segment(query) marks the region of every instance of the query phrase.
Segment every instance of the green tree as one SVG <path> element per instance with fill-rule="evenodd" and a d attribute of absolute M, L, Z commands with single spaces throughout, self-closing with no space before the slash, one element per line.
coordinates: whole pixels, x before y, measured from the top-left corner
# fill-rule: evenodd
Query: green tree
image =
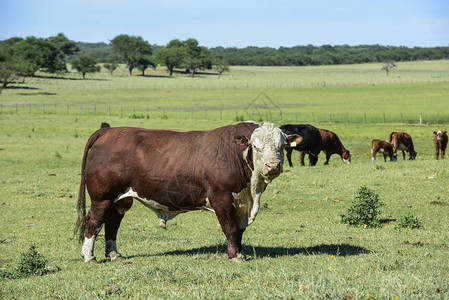
<path fill-rule="evenodd" d="M 83 78 L 84 80 L 85 78 L 86 73 L 90 73 L 99 72 L 101 69 L 101 67 L 97 65 L 96 61 L 89 57 L 90 56 L 83 55 L 81 56 L 80 56 L 76 59 L 70 62 L 73 68 L 77 70 L 78 72 L 82 74 Z"/>
<path fill-rule="evenodd" d="M 385 71 L 386 73 L 387 78 L 389 75 L 389 71 L 390 73 L 391 69 L 395 68 L 398 66 L 393 62 L 395 61 L 385 61 L 381 69 Z"/>
<path fill-rule="evenodd" d="M 116 54 L 123 58 L 127 65 L 129 71 L 129 75 L 132 75 L 132 70 L 139 65 L 138 62 L 143 57 L 152 55 L 152 49 L 150 45 L 140 37 L 130 36 L 123 34 L 115 37 L 111 42 L 113 50 Z"/>
<path fill-rule="evenodd" d="M 230 68 L 228 63 L 222 60 L 218 59 L 215 61 L 214 68 L 218 74 L 218 79 L 220 78 L 222 73 L 225 72 L 229 72 Z"/>
<path fill-rule="evenodd" d="M 53 44 L 64 56 L 68 56 L 73 54 L 77 52 L 79 52 L 79 48 L 75 42 L 68 39 L 63 33 L 59 33 L 58 35 L 51 37 L 50 36 L 47 40 Z"/>
<path fill-rule="evenodd" d="M 142 76 L 145 76 L 145 71 L 148 67 L 152 66 L 150 67 L 156 68 L 156 64 L 151 56 L 146 56 L 144 55 L 139 58 L 137 62 L 137 68 L 142 72 Z"/>
<path fill-rule="evenodd" d="M 18 72 L 17 71 L 12 65 L 5 62 L 0 62 L 0 83 L 1 81 L 0 88 L 0 94 L 2 93 L 3 89 L 5 89 L 7 85 L 14 81 L 17 77 Z"/>
<path fill-rule="evenodd" d="M 158 62 L 166 66 L 170 76 L 172 76 L 174 69 L 182 66 L 187 55 L 187 52 L 184 43 L 176 39 L 171 41 L 170 41 L 168 45 L 160 50 L 156 53 L 156 57 Z"/>
<path fill-rule="evenodd" d="M 184 43 L 187 52 L 187 56 L 184 62 L 185 63 L 186 71 L 193 77 L 199 69 L 212 69 L 212 56 L 209 50 L 205 47 L 199 46 L 197 39 L 187 39 Z"/>
<path fill-rule="evenodd" d="M 26 39 L 13 44 L 10 49 L 16 61 L 21 61 L 24 66 L 22 76 L 33 76 L 39 70 L 50 73 L 63 72 L 67 71 L 62 52 L 58 50 L 54 44 L 44 39 L 32 37 L 27 37 Z"/>
<path fill-rule="evenodd" d="M 112 77 L 114 71 L 118 68 L 117 59 L 118 58 L 114 55 L 110 55 L 107 59 L 107 62 L 103 65 L 110 73 Z"/>

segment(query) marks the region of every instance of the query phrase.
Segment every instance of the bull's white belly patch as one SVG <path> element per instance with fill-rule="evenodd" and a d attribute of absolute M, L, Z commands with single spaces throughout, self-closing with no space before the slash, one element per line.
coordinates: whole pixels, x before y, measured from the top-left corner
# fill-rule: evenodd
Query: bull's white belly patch
<path fill-rule="evenodd" d="M 149 208 L 155 212 L 158 218 L 167 221 L 172 219 L 179 214 L 182 213 L 186 212 L 185 210 L 177 211 L 170 211 L 169 207 L 162 205 L 157 202 L 153 200 L 140 197 L 130 186 L 124 194 L 119 195 L 114 201 L 114 203 L 126 198 L 132 198 L 136 199 L 140 202 L 145 206 Z"/>

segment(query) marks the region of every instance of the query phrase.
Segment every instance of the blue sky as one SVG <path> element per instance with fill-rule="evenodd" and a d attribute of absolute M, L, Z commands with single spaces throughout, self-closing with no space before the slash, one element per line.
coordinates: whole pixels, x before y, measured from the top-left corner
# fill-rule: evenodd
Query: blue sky
<path fill-rule="evenodd" d="M 196 38 L 202 46 L 213 47 L 218 46 L 243 48 L 248 46 L 269 47 L 288 47 L 311 44 L 317 46 L 325 44 L 336 45 L 350 45 L 373 44 L 416 47 L 449 46 L 449 0 L 443 0 L 322 0 L 255 1 L 235 0 L 220 1 L 208 0 L 29 0 L 0 0 L 0 41 L 15 36 L 25 37 L 29 36 L 48 37 L 63 32 L 70 40 L 88 42 L 108 42 L 119 34 L 140 36 L 151 44 L 166 45 L 171 39 L 179 39 Z"/>

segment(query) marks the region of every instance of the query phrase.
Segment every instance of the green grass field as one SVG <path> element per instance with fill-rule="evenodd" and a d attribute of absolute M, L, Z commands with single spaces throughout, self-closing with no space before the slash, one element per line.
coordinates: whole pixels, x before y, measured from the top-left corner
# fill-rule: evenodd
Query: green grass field
<path fill-rule="evenodd" d="M 449 122 L 444 119 L 449 93 L 449 61 L 436 62 L 402 63 L 386 78 L 379 65 L 302 68 L 272 68 L 236 67 L 219 80 L 214 76 L 201 75 L 194 79 L 178 75 L 174 78 L 133 76 L 108 79 L 106 74 L 88 75 L 101 80 L 30 79 L 3 92 L 0 101 L 4 104 L 0 119 L 0 270 L 12 270 L 17 264 L 20 256 L 32 243 L 49 261 L 49 266 L 60 268 L 56 273 L 19 279 L 0 278 L 0 299 L 79 298 L 131 298 L 140 299 L 181 298 L 258 299 L 262 298 L 333 299 L 449 299 L 449 231 L 448 162 L 434 160 L 433 131 L 447 128 Z M 150 110 L 150 118 L 132 118 L 132 108 L 239 106 L 238 115 L 252 116 L 245 108 L 263 91 L 273 102 L 282 104 L 283 120 L 273 118 L 277 125 L 296 121 L 295 111 L 308 123 L 335 131 L 353 154 L 352 165 L 344 165 L 338 156 L 332 156 L 329 166 L 324 166 L 322 153 L 316 167 L 298 167 L 296 151 L 293 169 L 285 165 L 285 173 L 271 183 L 262 197 L 261 209 L 255 222 L 246 231 L 243 239 L 244 249 L 250 260 L 240 265 L 227 262 L 225 239 L 214 214 L 205 212 L 192 212 L 180 215 L 168 223 L 168 230 L 160 229 L 155 215 L 139 203 L 135 203 L 122 222 L 118 240 L 119 251 L 130 259 L 122 263 L 110 263 L 103 258 L 104 240 L 101 236 L 96 245 L 96 256 L 102 262 L 98 265 L 85 264 L 80 256 L 81 247 L 72 233 L 76 218 L 76 202 L 79 186 L 82 153 L 88 137 L 106 120 L 113 126 L 134 126 L 150 128 L 209 129 L 236 122 L 234 109 L 212 112 L 205 119 L 204 111 L 187 112 L 178 119 L 177 111 L 167 112 L 167 119 Z M 385 206 L 381 207 L 382 227 L 375 229 L 351 227 L 340 222 L 362 184 L 377 192 Z M 370 159 L 370 141 L 375 138 L 387 139 L 390 131 L 407 131 L 413 138 L 418 156 L 416 161 L 403 161 L 401 154 L 397 163 L 384 163 L 380 155 L 374 165 Z M 90 111 L 64 111 L 68 105 L 127 106 L 124 116 Z M 395 229 L 398 218 L 410 212 L 423 223 L 422 229 Z M 346 112 L 362 115 L 359 121 L 346 123 Z M 164 88 L 142 87 L 146 81 L 164 82 Z M 403 112 L 405 122 L 389 121 L 388 117 Z M 423 113 L 424 124 L 408 121 L 408 115 L 419 117 Z M 336 117 L 342 115 L 342 121 L 327 122 L 329 111 Z M 364 124 L 363 113 L 380 115 Z M 426 119 L 426 114 L 433 116 L 440 114 L 440 124 Z M 112 83 L 124 85 L 112 90 L 105 86 Z M 229 87 L 213 86 L 218 82 L 229 82 Z M 31 110 L 21 103 L 38 103 Z M 181 84 L 192 82 L 192 87 L 177 88 Z M 49 104 L 43 115 L 41 106 L 43 102 Z M 383 124 L 382 112 L 387 114 L 387 122 Z M 279 82 L 289 82 L 290 86 L 279 86 Z M 260 81 L 266 82 L 268 86 L 258 87 Z M 302 84 L 290 85 L 307 77 Z M 76 90 L 70 84 L 79 84 Z M 52 111 L 55 102 L 58 110 Z M 319 79 L 327 85 L 318 84 Z"/>

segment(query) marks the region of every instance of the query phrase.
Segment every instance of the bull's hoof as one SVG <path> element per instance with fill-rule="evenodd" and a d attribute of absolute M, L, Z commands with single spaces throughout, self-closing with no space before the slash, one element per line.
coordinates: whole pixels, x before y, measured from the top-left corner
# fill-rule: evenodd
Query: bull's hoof
<path fill-rule="evenodd" d="M 228 259 L 232 262 L 235 263 L 241 263 L 245 261 L 246 261 L 246 256 L 243 251 L 240 253 L 236 255 L 238 256 Z"/>
<path fill-rule="evenodd" d="M 121 254 L 115 251 L 110 252 L 107 256 L 110 257 L 112 263 L 113 262 L 126 260 L 126 258 L 122 257 Z"/>
<path fill-rule="evenodd" d="M 85 257 L 85 263 L 92 264 L 98 264 L 98 263 L 95 257 L 94 256 L 90 256 L 92 257 L 86 259 Z"/>

